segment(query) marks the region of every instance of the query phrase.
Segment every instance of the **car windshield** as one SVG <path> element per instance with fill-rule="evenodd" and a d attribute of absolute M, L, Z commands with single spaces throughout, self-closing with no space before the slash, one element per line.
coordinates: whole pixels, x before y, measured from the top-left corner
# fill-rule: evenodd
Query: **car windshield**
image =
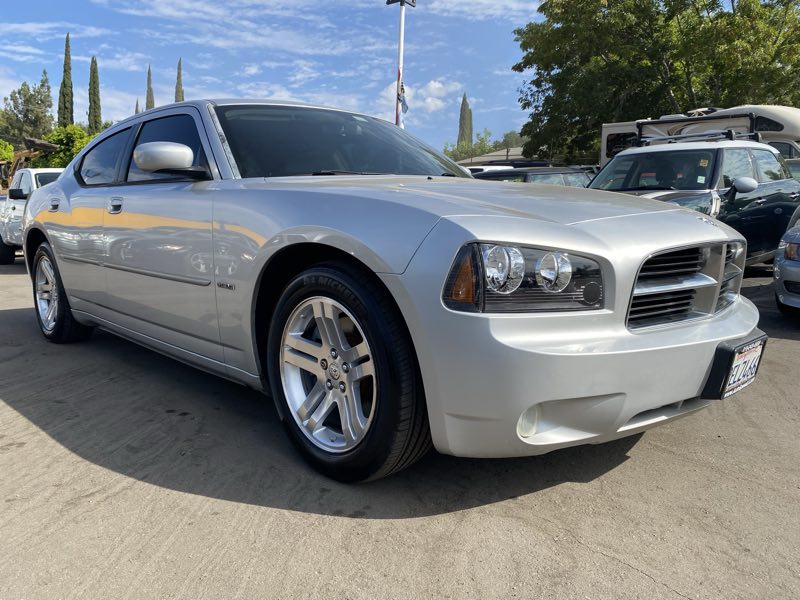
<path fill-rule="evenodd" d="M 42 187 L 54 181 L 59 177 L 60 173 L 56 172 L 52 172 L 50 173 L 41 173 L 35 174 L 35 178 L 37 182 L 37 187 Z"/>
<path fill-rule="evenodd" d="M 589 187 L 596 189 L 620 191 L 670 190 L 710 190 L 716 152 L 712 150 L 684 150 L 662 151 L 618 155 L 598 174 Z"/>
<path fill-rule="evenodd" d="M 383 174 L 471 177 L 453 162 L 391 124 L 375 118 L 339 111 L 296 106 L 235 105 L 217 107 L 216 112 L 242 177 L 274 177 L 304 175 Z"/>

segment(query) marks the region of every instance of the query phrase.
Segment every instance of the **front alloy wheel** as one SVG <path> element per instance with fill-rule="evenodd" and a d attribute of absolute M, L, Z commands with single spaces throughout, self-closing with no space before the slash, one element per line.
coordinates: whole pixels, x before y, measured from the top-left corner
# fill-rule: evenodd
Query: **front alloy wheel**
<path fill-rule="evenodd" d="M 347 482 L 381 478 L 405 468 L 423 456 L 431 446 L 425 401 L 413 347 L 400 313 L 388 292 L 372 274 L 347 264 L 325 263 L 297 275 L 284 290 L 272 315 L 266 351 L 262 356 L 275 402 L 291 440 L 310 464 L 327 476 Z"/>
<path fill-rule="evenodd" d="M 285 327 L 281 352 L 281 379 L 288 406 L 297 425 L 310 442 L 323 451 L 341 453 L 355 448 L 368 433 L 376 407 L 377 393 L 374 368 L 369 344 L 355 318 L 342 304 L 329 297 L 315 296 L 300 303 L 291 314 Z"/>

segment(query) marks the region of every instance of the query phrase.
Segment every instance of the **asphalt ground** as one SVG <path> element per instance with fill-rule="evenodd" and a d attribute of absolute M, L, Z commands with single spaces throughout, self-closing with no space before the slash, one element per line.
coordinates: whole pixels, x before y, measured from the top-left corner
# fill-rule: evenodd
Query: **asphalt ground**
<path fill-rule="evenodd" d="M 0 268 L 0 600 L 38 599 L 475 598 L 791 599 L 800 597 L 800 395 L 798 389 L 800 321 L 788 321 L 775 310 L 769 269 L 749 270 L 744 292 L 762 311 L 761 326 L 771 337 L 757 382 L 737 395 L 695 415 L 618 442 L 559 451 L 542 457 L 510 460 L 464 460 L 431 453 L 420 464 L 390 479 L 363 485 L 341 485 L 321 477 L 303 463 L 288 442 L 269 399 L 99 331 L 90 342 L 66 346 L 48 344 L 37 330 L 28 280 L 21 259 L 13 266 Z M 653 385 L 666 385 L 681 373 L 667 373 Z"/>

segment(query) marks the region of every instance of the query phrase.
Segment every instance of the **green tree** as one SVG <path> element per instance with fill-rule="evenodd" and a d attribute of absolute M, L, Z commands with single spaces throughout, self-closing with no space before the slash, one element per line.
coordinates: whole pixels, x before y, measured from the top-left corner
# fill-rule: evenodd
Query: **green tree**
<path fill-rule="evenodd" d="M 177 75 L 175 91 L 175 102 L 184 102 L 184 93 L 182 79 L 182 59 L 179 59 L 177 67 Z"/>
<path fill-rule="evenodd" d="M 727 107 L 751 103 L 800 105 L 800 4 L 795 0 L 620 0 L 605 2 L 592 0 L 550 0 L 538 6 L 542 19 L 514 32 L 524 55 L 514 70 L 531 75 L 521 90 L 520 103 L 531 114 L 521 133 L 530 140 L 525 145 L 525 155 L 576 157 L 598 148 L 601 123 L 637 119 L 669 113 L 680 113 L 703 106 Z"/>
<path fill-rule="evenodd" d="M 0 161 L 12 161 L 14 154 L 14 148 L 12 144 L 4 140 L 0 140 Z"/>
<path fill-rule="evenodd" d="M 58 127 L 46 136 L 45 140 L 58 146 L 58 150 L 46 156 L 36 159 L 35 166 L 40 167 L 57 167 L 62 168 L 67 166 L 79 151 L 85 147 L 94 136 L 88 134 L 84 129 L 77 125 L 69 125 L 65 127 Z"/>
<path fill-rule="evenodd" d="M 0 136 L 7 139 L 11 139 L 16 146 L 22 146 L 26 137 L 41 139 L 53 128 L 53 118 L 51 113 L 53 104 L 49 80 L 45 69 L 39 84 L 31 86 L 27 82 L 23 82 L 19 88 L 12 91 L 4 100 L 5 108 L 0 124 Z"/>
<path fill-rule="evenodd" d="M 501 139 L 497 140 L 492 143 L 492 149 L 495 151 L 522 147 L 525 141 L 524 139 L 518 131 L 510 131 L 505 133 Z"/>
<path fill-rule="evenodd" d="M 58 112 L 58 126 L 65 127 L 74 123 L 73 98 L 73 90 L 71 72 L 71 61 L 70 36 L 67 32 L 65 43 L 62 81 L 59 89 Z"/>
<path fill-rule="evenodd" d="M 463 94 L 460 110 L 458 136 L 456 145 L 458 147 L 467 148 L 472 146 L 473 140 L 473 130 L 472 111 L 469 105 L 466 93 Z"/>
<path fill-rule="evenodd" d="M 88 132 L 91 135 L 99 133 L 102 129 L 103 124 L 101 115 L 100 94 L 100 89 L 98 67 L 96 57 L 92 56 L 90 67 L 89 90 Z"/>
<path fill-rule="evenodd" d="M 138 99 L 137 97 L 136 101 L 134 114 L 138 114 L 141 112 Z"/>
<path fill-rule="evenodd" d="M 145 109 L 147 110 L 151 109 L 155 107 L 154 95 L 152 85 L 152 81 L 151 68 L 148 64 L 147 79 L 146 104 Z"/>

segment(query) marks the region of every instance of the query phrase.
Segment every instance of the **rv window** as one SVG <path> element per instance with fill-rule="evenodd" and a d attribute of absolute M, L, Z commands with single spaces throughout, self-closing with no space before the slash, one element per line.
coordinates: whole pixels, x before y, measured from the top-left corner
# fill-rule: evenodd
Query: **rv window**
<path fill-rule="evenodd" d="M 771 119 L 762 116 L 758 116 L 755 120 L 755 131 L 778 132 L 783 131 L 784 127 L 783 124 Z"/>
<path fill-rule="evenodd" d="M 612 158 L 620 152 L 628 148 L 635 146 L 638 138 L 637 133 L 613 133 L 608 135 L 606 139 L 606 158 Z"/>

